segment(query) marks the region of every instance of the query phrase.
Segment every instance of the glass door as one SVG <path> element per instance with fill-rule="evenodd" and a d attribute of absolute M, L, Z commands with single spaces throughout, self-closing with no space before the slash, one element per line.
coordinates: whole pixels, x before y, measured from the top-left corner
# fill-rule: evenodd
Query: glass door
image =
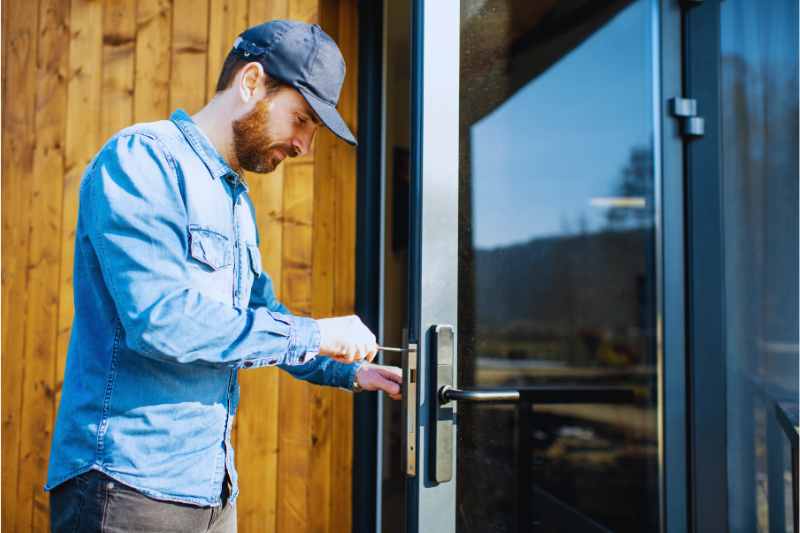
<path fill-rule="evenodd" d="M 413 6 L 411 70 L 410 235 L 408 250 L 408 354 L 404 361 L 407 390 L 401 422 L 406 531 L 467 532 L 543 531 L 620 532 L 664 531 L 669 479 L 664 470 L 667 438 L 680 442 L 682 422 L 675 423 L 671 410 L 682 411 L 682 389 L 673 388 L 677 404 L 665 410 L 664 390 L 683 355 L 679 330 L 665 343 L 665 326 L 682 320 L 681 298 L 665 294 L 666 264 L 683 258 L 664 237 L 681 232 L 682 211 L 662 204 L 664 168 L 680 179 L 678 133 L 665 140 L 665 114 L 662 18 L 664 11 L 657 0 L 582 1 L 464 0 L 460 2 L 416 1 Z M 664 365 L 665 345 L 678 357 Z M 669 82 L 680 88 L 680 68 Z M 680 275 L 671 289 L 682 292 Z"/>

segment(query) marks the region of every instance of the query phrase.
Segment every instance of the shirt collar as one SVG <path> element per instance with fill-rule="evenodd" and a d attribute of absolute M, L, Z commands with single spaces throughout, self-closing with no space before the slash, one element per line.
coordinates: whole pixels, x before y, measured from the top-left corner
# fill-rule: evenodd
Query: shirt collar
<path fill-rule="evenodd" d="M 169 118 L 184 135 L 189 143 L 208 169 L 213 179 L 223 177 L 227 177 L 234 181 L 238 178 L 246 192 L 248 188 L 243 176 L 238 175 L 234 170 L 232 170 L 220 153 L 215 149 L 206 135 L 183 109 L 176 109 Z"/>

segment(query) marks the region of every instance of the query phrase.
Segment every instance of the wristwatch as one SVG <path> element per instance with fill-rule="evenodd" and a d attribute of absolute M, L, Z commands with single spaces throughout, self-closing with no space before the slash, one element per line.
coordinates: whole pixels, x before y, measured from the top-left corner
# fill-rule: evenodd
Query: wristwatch
<path fill-rule="evenodd" d="M 359 393 L 364 391 L 364 390 L 360 385 L 358 381 L 358 373 L 361 368 L 364 365 L 360 364 L 359 364 L 353 376 L 353 382 L 350 390 L 354 393 Z"/>

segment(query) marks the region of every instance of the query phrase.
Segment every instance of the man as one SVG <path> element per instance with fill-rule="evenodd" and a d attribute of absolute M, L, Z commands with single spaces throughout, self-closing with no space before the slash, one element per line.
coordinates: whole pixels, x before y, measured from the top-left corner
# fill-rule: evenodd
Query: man
<path fill-rule="evenodd" d="M 400 369 L 370 364 L 377 348 L 374 335 L 354 316 L 316 320 L 292 315 L 275 297 L 269 276 L 262 271 L 257 227 L 241 169 L 268 174 L 284 159 L 306 153 L 320 124 L 353 145 L 355 138 L 335 109 L 344 76 L 344 61 L 335 43 L 316 25 L 276 20 L 242 32 L 223 66 L 214 99 L 193 117 L 178 109 L 168 120 L 133 125 L 112 136 L 89 164 L 81 181 L 74 267 L 75 312 L 61 402 L 56 423 L 45 489 L 51 491 L 51 522 L 53 531 L 236 531 L 235 501 L 238 490 L 230 432 L 239 397 L 237 370 L 277 365 L 300 379 L 323 385 L 383 391 L 399 399 Z"/>

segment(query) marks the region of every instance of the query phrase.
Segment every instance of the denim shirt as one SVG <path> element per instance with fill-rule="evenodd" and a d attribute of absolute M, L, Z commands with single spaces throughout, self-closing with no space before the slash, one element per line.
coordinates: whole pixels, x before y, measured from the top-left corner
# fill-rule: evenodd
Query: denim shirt
<path fill-rule="evenodd" d="M 269 276 L 262 269 L 254 207 L 247 193 L 247 184 L 226 163 L 186 112 L 177 109 L 168 120 L 132 125 L 111 137 L 89 164 L 81 180 L 74 260 L 74 314 L 61 399 L 54 432 L 45 491 L 93 468 L 154 498 L 200 505 L 219 505 L 226 468 L 232 481 L 231 501 L 239 494 L 230 434 L 239 399 L 238 370 L 277 365 L 299 378 L 315 383 L 350 388 L 358 367 L 318 356 L 320 333 L 314 320 L 292 315 L 275 297 Z"/>

